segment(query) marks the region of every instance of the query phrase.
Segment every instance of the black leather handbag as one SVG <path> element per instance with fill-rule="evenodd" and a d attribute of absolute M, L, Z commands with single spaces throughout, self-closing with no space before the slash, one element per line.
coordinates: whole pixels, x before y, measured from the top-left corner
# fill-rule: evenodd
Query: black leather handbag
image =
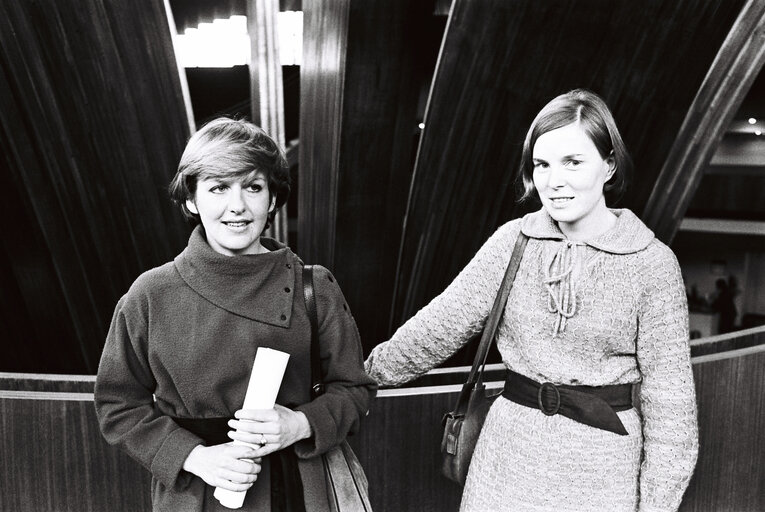
<path fill-rule="evenodd" d="M 496 331 L 521 261 L 528 238 L 521 232 L 518 237 L 501 285 L 483 331 L 478 349 L 467 381 L 463 386 L 454 409 L 444 416 L 444 431 L 441 444 L 442 460 L 442 474 L 459 485 L 464 485 L 476 443 L 491 405 L 501 391 L 488 395 L 482 378 L 490 345 L 494 339 Z"/>
<path fill-rule="evenodd" d="M 330 508 L 331 512 L 372 512 L 368 492 L 368 481 L 363 468 L 346 439 L 340 444 L 322 455 Z M 305 265 L 302 270 L 304 298 L 311 326 L 311 394 L 312 400 L 324 393 L 324 385 L 322 379 L 318 334 L 318 319 L 313 281 L 313 266 Z"/>

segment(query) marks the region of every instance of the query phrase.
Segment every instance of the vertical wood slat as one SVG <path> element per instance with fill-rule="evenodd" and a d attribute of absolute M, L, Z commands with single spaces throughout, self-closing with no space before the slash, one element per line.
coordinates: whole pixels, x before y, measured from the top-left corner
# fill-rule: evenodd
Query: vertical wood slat
<path fill-rule="evenodd" d="M 277 15 L 279 11 L 279 0 L 247 0 L 247 18 L 251 44 L 250 71 L 251 115 L 254 123 L 262 128 L 283 148 L 285 147 L 284 108 L 282 70 L 279 54 L 279 44 L 277 28 Z M 274 223 L 267 231 L 267 235 L 286 243 L 288 236 L 286 203 L 275 217 Z"/>
<path fill-rule="evenodd" d="M 742 512 L 755 512 L 765 509 L 765 409 L 765 396 L 762 392 L 762 384 L 765 380 L 765 350 L 751 355 L 693 364 L 699 411 L 700 447 L 696 468 L 679 510 L 683 512 L 707 512 L 713 510 L 726 510 Z"/>
<path fill-rule="evenodd" d="M 171 259 L 183 246 L 188 232 L 179 212 L 168 201 L 166 186 L 174 171 L 189 129 L 164 3 L 147 1 L 125 3 L 108 0 L 18 2 L 2 0 L 0 6 L 0 143 L 3 182 L 13 191 L 3 205 L 13 216 L 3 215 L 2 278 L 2 321 L 11 333 L 27 335 L 6 339 L 1 359 L 2 369 L 24 371 L 94 372 L 115 303 L 139 273 Z"/>
<path fill-rule="evenodd" d="M 150 511 L 150 473 L 124 453 L 106 443 L 100 433 L 92 399 L 66 399 L 78 395 L 70 393 L 49 393 L 49 399 L 32 399 L 6 398 L 0 390 L 0 424 L 3 434 L 0 441 L 0 510 L 19 512 L 58 511 L 97 512 L 103 511 L 126 512 Z"/>
<path fill-rule="evenodd" d="M 303 4 L 304 20 L 303 60 L 300 73 L 301 88 L 300 97 L 301 108 L 299 160 L 298 235 L 298 249 L 302 257 L 307 261 L 333 268 L 337 206 L 337 197 L 342 120 L 342 112 L 350 0 L 338 0 L 331 2 L 321 2 L 314 0 L 305 0 Z"/>
<path fill-rule="evenodd" d="M 176 58 L 176 65 L 178 72 L 179 81 L 188 125 L 188 133 L 191 134 L 196 131 L 196 125 L 189 87 L 186 73 L 180 62 Z M 165 12 L 167 17 L 170 33 L 173 40 L 173 55 L 174 53 L 174 39 L 178 34 L 177 26 L 173 16 L 170 0 L 163 0 Z"/>
<path fill-rule="evenodd" d="M 673 238 L 703 176 L 705 168 L 718 146 L 726 129 L 755 79 L 765 63 L 765 3 L 761 0 L 749 0 L 740 13 L 723 45 L 720 49 L 690 108 L 658 177 L 644 210 L 643 219 L 659 238 L 669 244 Z"/>
<path fill-rule="evenodd" d="M 324 89 L 314 88 L 319 96 L 302 103 L 301 150 L 306 143 L 306 125 L 327 131 L 322 107 L 331 103 L 338 109 L 339 123 L 336 139 L 315 149 L 326 159 L 337 146 L 338 152 L 334 169 L 316 167 L 313 176 L 304 172 L 304 167 L 316 165 L 311 161 L 301 161 L 301 192 L 306 180 L 333 180 L 336 204 L 328 205 L 328 198 L 315 195 L 313 208 L 333 208 L 335 217 L 322 216 L 314 225 L 301 225 L 300 237 L 329 229 L 318 223 L 326 220 L 333 223 L 332 258 L 326 260 L 341 285 L 367 350 L 388 335 L 388 305 L 391 300 L 396 258 L 405 209 L 405 203 L 413 166 L 413 156 L 419 134 L 418 105 L 423 92 L 429 87 L 445 20 L 433 14 L 433 1 L 411 3 L 407 0 L 351 0 L 345 20 L 347 24 L 343 68 L 321 76 L 318 81 L 329 85 Z M 342 76 L 342 98 L 335 103 L 336 91 L 328 87 Z M 324 37 L 314 43 L 330 47 L 319 51 L 330 51 L 335 42 Z M 300 254 L 305 258 L 314 258 L 300 244 Z"/>

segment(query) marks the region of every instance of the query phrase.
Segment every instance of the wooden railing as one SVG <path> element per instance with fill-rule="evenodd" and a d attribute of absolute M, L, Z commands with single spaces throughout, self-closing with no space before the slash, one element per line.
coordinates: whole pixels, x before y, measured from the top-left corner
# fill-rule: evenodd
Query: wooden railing
<path fill-rule="evenodd" d="M 99 433 L 92 399 L 93 376 L 0 374 L 0 490 L 0 511 L 133 511 L 150 510 L 149 473 L 123 453 L 107 445 Z M 698 395 L 701 448 L 696 470 L 681 507 L 682 512 L 732 511 L 744 512 L 765 510 L 765 401 L 762 388 L 765 381 L 765 326 L 729 335 L 693 341 L 692 349 L 694 373 Z M 438 474 L 441 417 L 453 404 L 468 369 L 461 368 L 433 371 L 407 388 L 381 390 L 362 426 L 361 433 L 350 439 L 369 477 L 371 497 L 375 511 L 457 511 L 461 489 Z M 501 387 L 501 366 L 490 367 L 491 387 Z"/>

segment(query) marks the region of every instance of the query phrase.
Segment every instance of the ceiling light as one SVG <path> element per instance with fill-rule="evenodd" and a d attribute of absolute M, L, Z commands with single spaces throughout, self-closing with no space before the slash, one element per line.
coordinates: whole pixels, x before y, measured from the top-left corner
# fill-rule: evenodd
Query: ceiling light
<path fill-rule="evenodd" d="M 757 123 L 757 120 L 755 118 L 751 117 L 748 120 L 749 124 L 753 125 Z"/>
<path fill-rule="evenodd" d="M 226 19 L 216 19 L 211 22 L 200 23 L 197 28 L 187 28 L 184 34 L 177 35 L 174 40 L 177 57 L 183 67 L 227 67 L 249 64 L 251 44 L 247 31 L 247 16 L 236 15 Z M 303 12 L 278 12 L 277 19 L 277 32 L 280 61 L 281 65 L 300 65 L 302 60 L 302 48 Z"/>
<path fill-rule="evenodd" d="M 759 136 L 763 133 L 759 130 L 755 130 L 755 135 Z"/>

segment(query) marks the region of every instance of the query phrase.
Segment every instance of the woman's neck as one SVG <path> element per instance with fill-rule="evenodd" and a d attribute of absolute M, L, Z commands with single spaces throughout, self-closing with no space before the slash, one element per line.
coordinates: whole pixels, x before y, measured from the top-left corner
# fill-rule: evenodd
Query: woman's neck
<path fill-rule="evenodd" d="M 592 212 L 587 216 L 574 222 L 558 222 L 558 226 L 561 231 L 569 240 L 573 241 L 582 242 L 594 239 L 613 228 L 616 224 L 617 216 L 604 205 Z"/>

